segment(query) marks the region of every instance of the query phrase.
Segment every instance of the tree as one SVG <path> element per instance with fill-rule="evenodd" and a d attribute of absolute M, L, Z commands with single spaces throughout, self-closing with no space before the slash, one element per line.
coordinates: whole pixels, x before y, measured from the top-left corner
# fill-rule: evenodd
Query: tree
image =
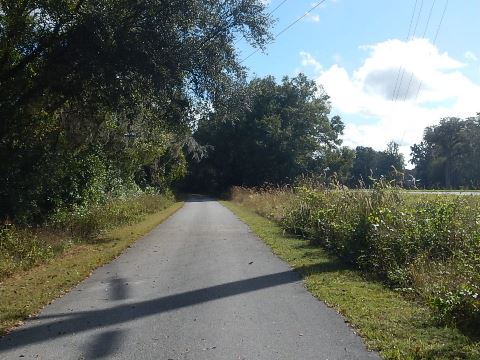
<path fill-rule="evenodd" d="M 243 88 L 237 88 L 235 107 L 219 111 L 214 111 L 199 122 L 195 137 L 197 141 L 212 147 L 208 157 L 200 164 L 194 167 L 191 183 L 202 184 L 202 189 L 213 190 L 220 190 L 232 185 L 255 186 L 267 183 L 278 184 L 290 183 L 300 174 L 308 172 L 312 162 L 328 149 L 334 148 L 340 144 L 339 136 L 343 129 L 343 124 L 338 116 L 329 117 L 330 109 L 327 95 L 305 76 L 301 74 L 293 78 L 285 77 L 278 85 L 273 77 L 253 80 Z M 238 107 L 242 103 L 246 105 Z"/>
<path fill-rule="evenodd" d="M 358 146 L 355 150 L 355 158 L 352 169 L 352 177 L 350 183 L 353 186 L 357 186 L 361 185 L 366 186 L 371 186 L 374 180 L 382 177 L 388 180 L 402 180 L 397 178 L 405 171 L 405 163 L 403 155 L 400 153 L 398 144 L 394 142 L 390 142 L 385 151 L 377 151 L 370 147 L 366 147 Z"/>
<path fill-rule="evenodd" d="M 412 153 L 412 157 L 411 161 L 414 165 L 418 176 L 426 187 L 458 188 L 463 187 L 478 187 L 480 184 L 480 117 L 470 118 L 464 120 L 457 118 L 443 118 L 438 125 L 425 128 L 423 140 L 420 144 L 416 144 L 411 147 Z"/>
<path fill-rule="evenodd" d="M 261 0 L 240 0 L 218 1 L 194 0 L 179 1 L 169 0 L 67 0 L 61 1 L 38 0 L 34 1 L 0 1 L 0 182 L 0 218 L 7 216 L 19 218 L 33 212 L 41 216 L 59 206 L 85 202 L 94 191 L 108 191 L 113 185 L 109 182 L 132 182 L 136 173 L 148 166 L 159 174 L 170 167 L 165 165 L 173 158 L 181 162 L 173 150 L 179 148 L 191 134 L 190 126 L 197 103 L 218 101 L 225 86 L 245 75 L 235 53 L 235 36 L 244 36 L 252 45 L 263 47 L 269 38 L 268 28 L 270 21 Z"/>
<path fill-rule="evenodd" d="M 319 175 L 326 179 L 333 177 L 340 183 L 346 185 L 351 177 L 355 156 L 355 150 L 345 146 L 333 147 L 325 149 L 322 153 L 315 157 L 309 167 L 309 172 L 315 175 Z"/>

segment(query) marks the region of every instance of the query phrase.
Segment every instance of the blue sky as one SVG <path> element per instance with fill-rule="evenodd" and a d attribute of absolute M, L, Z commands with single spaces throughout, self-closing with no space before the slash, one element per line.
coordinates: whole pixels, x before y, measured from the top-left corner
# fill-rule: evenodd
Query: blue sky
<path fill-rule="evenodd" d="M 467 117 L 480 111 L 480 27 L 478 23 L 480 12 L 480 0 L 450 0 L 438 34 L 437 41 L 433 43 L 447 0 L 326 0 L 322 5 L 269 45 L 266 54 L 258 52 L 243 63 L 249 68 L 251 77 L 273 75 L 279 79 L 285 75 L 291 76 L 301 71 L 317 81 L 331 97 L 333 112 L 341 115 L 346 125 L 344 143 L 349 146 L 366 145 L 381 150 L 391 139 L 399 142 L 405 155 L 409 155 L 409 146 L 421 140 L 423 128 L 438 122 L 441 117 L 452 116 Z M 302 15 L 316 3 L 311 0 L 288 0 L 273 16 L 278 19 L 273 31 L 274 35 Z M 250 54 L 252 49 L 241 41 L 238 45 L 241 59 Z M 407 38 L 415 4 L 416 11 L 410 33 L 416 28 L 415 37 Z M 268 5 L 271 10 L 283 0 L 271 0 Z M 399 86 L 398 74 L 404 74 Z M 393 96 L 397 85 L 401 90 Z"/>

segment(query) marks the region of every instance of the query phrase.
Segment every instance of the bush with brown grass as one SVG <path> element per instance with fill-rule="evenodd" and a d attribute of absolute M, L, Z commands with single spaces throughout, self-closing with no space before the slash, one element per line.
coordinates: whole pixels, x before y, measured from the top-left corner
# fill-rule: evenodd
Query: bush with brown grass
<path fill-rule="evenodd" d="M 429 305 L 438 320 L 442 323 L 455 324 L 478 335 L 480 327 L 480 197 L 427 194 L 412 194 L 379 181 L 373 190 L 349 189 L 343 187 L 301 185 L 293 188 L 245 189 L 235 187 L 232 191 L 232 201 L 240 202 L 262 215 L 275 220 L 286 230 L 324 248 L 332 254 L 361 269 L 390 286 L 415 296 Z"/>
<path fill-rule="evenodd" d="M 144 216 L 164 209 L 173 203 L 174 199 L 172 194 L 140 193 L 134 196 L 113 198 L 102 203 L 68 209 L 59 210 L 51 217 L 47 223 L 33 227 L 15 225 L 9 221 L 5 221 L 0 227 L 0 279 L 7 277 L 20 270 L 26 270 L 36 265 L 49 260 L 62 253 L 73 244 L 85 241 L 92 241 L 100 233 L 113 227 L 138 221 Z"/>

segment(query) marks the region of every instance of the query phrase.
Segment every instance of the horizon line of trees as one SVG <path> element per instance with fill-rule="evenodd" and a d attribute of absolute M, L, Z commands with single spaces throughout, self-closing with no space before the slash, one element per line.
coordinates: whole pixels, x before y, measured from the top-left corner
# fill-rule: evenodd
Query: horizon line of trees
<path fill-rule="evenodd" d="M 236 40 L 243 36 L 253 47 L 264 48 L 272 38 L 270 31 L 272 21 L 262 0 L 235 0 L 224 2 L 197 0 L 181 1 L 142 1 L 114 0 L 56 2 L 41 0 L 0 2 L 0 184 L 0 220 L 9 219 L 25 223 L 40 223 L 59 210 L 69 210 L 151 188 L 164 192 L 174 187 L 197 191 L 221 191 L 233 185 L 254 186 L 293 183 L 299 176 L 309 174 L 333 175 L 349 186 L 372 186 L 372 178 L 384 177 L 394 182 L 405 172 L 405 161 L 394 142 L 382 152 L 363 146 L 352 149 L 342 146 L 341 139 L 344 125 L 339 116 L 332 115 L 329 97 L 320 86 L 302 74 L 277 81 L 272 76 L 248 81 L 235 47 Z M 412 161 L 417 169 L 413 173 L 421 187 L 480 187 L 480 126 L 478 117 L 466 119 L 446 118 L 439 125 L 427 128 L 422 142 L 412 147 Z"/>
<path fill-rule="evenodd" d="M 194 138 L 198 143 L 206 145 L 206 156 L 200 161 L 189 159 L 189 173 L 181 188 L 195 191 L 222 192 L 233 186 L 255 187 L 259 186 L 293 184 L 298 177 L 310 176 L 327 178 L 332 177 L 345 186 L 369 188 L 381 178 L 395 185 L 410 188 L 480 188 L 480 116 L 465 119 L 453 118 L 442 119 L 439 124 L 426 128 L 422 142 L 411 147 L 411 163 L 416 166 L 413 170 L 407 169 L 405 159 L 396 142 L 389 142 L 385 150 L 379 151 L 370 147 L 358 146 L 354 149 L 342 145 L 340 137 L 345 127 L 339 116 L 331 116 L 329 97 L 319 85 L 302 74 L 292 78 L 285 77 L 278 83 L 273 77 L 257 78 L 234 90 L 230 102 L 225 107 L 214 109 L 199 120 L 194 131 Z"/>
<path fill-rule="evenodd" d="M 253 187 L 268 184 L 278 185 L 291 184 L 300 176 L 309 175 L 322 175 L 326 178 L 333 175 L 343 183 L 353 187 L 362 186 L 367 187 L 372 186 L 374 179 L 384 176 L 389 180 L 397 180 L 405 170 L 405 161 L 397 143 L 391 142 L 384 151 L 377 151 L 368 147 L 358 147 L 354 149 L 342 146 L 340 137 L 345 127 L 339 116 L 332 116 L 329 97 L 322 88 L 302 74 L 292 78 L 285 77 L 278 83 L 273 77 L 257 78 L 234 90 L 230 101 L 224 108 L 215 108 L 198 120 L 194 134 L 195 141 L 208 147 L 206 155 L 202 160 L 189 158 L 189 174 L 182 187 L 191 191 L 222 192 L 233 186 L 242 186 Z"/>
<path fill-rule="evenodd" d="M 454 117 L 442 118 L 439 124 L 425 128 L 423 139 L 420 143 L 412 146 L 411 163 L 415 165 L 415 175 L 422 187 L 429 188 L 462 189 L 480 189 L 480 114 L 475 117 L 463 119 Z"/>

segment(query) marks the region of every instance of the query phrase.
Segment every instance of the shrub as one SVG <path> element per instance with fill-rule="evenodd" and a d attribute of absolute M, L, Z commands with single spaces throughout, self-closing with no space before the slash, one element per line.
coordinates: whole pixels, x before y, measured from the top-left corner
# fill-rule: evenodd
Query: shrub
<path fill-rule="evenodd" d="M 72 208 L 59 210 L 42 226 L 34 227 L 19 227 L 8 222 L 0 227 L 0 279 L 10 275 L 19 270 L 25 270 L 50 259 L 61 253 L 75 242 L 90 241 L 102 231 L 121 225 L 140 220 L 144 215 L 162 210 L 173 203 L 174 198 L 172 194 L 158 194 L 150 190 L 129 197 L 125 196 L 111 199 L 102 203 L 94 203 L 89 206 L 76 206 Z"/>
<path fill-rule="evenodd" d="M 406 290 L 419 296 L 428 304 L 441 323 L 453 323 L 469 329 L 480 329 L 480 197 L 410 194 L 379 180 L 373 190 L 354 190 L 338 187 L 300 185 L 286 192 L 281 189 L 252 191 L 238 188 L 232 192 L 233 200 L 242 202 L 256 210 L 260 214 L 277 220 L 286 230 L 308 239 L 314 244 L 318 244 L 331 253 L 385 281 L 388 285 Z"/>
<path fill-rule="evenodd" d="M 35 265 L 40 262 L 47 260 L 53 257 L 58 249 L 45 241 L 45 239 L 40 238 L 30 229 L 20 229 L 9 223 L 5 223 L 0 229 L 0 279 L 11 274 L 20 269 L 26 269 Z"/>

